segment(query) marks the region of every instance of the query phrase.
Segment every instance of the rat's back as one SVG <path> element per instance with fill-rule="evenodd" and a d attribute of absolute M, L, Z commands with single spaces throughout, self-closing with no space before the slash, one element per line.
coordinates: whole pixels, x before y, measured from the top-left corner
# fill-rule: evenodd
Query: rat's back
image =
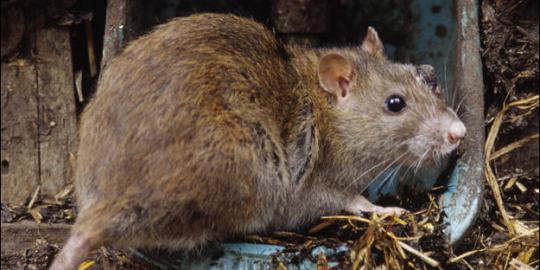
<path fill-rule="evenodd" d="M 209 151 L 207 146 L 228 137 L 232 137 L 248 141 L 252 139 L 251 129 L 267 133 L 275 148 L 279 148 L 279 127 L 275 125 L 280 117 L 273 108 L 278 108 L 284 97 L 283 89 L 288 89 L 283 84 L 290 80 L 283 78 L 290 75 L 287 66 L 287 53 L 271 32 L 260 24 L 248 19 L 227 15 L 203 14 L 173 20 L 128 45 L 124 52 L 112 61 L 101 76 L 97 93 L 82 115 L 80 133 L 81 144 L 78 155 L 76 178 L 80 200 L 83 208 L 107 194 L 119 192 L 124 193 L 131 188 L 135 193 L 146 187 L 148 181 L 154 181 L 163 176 L 154 174 L 157 167 L 164 166 L 162 173 L 175 170 L 175 164 L 163 157 L 172 145 L 183 145 L 183 149 L 178 149 L 176 155 L 186 155 L 189 149 L 199 149 L 194 155 L 202 151 Z"/>
<path fill-rule="evenodd" d="M 156 246 L 193 248 L 210 239 L 218 239 L 222 236 L 260 230 L 266 227 L 285 200 L 289 177 L 285 165 L 285 152 L 280 134 L 281 122 L 286 112 L 280 104 L 286 104 L 287 90 L 294 81 L 285 50 L 270 31 L 252 20 L 229 15 L 203 14 L 173 20 L 129 44 L 123 52 L 110 63 L 102 73 L 96 94 L 81 116 L 79 133 L 80 139 L 74 178 L 79 206 L 79 214 L 70 239 L 54 264 L 53 269 L 74 268 L 84 257 L 86 252 L 114 238 L 117 246 Z"/>

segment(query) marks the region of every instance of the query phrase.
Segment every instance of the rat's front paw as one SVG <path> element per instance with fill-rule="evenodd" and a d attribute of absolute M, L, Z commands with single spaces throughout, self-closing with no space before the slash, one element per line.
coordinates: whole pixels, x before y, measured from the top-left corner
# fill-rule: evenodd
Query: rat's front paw
<path fill-rule="evenodd" d="M 403 215 L 408 212 L 407 210 L 399 207 L 386 207 L 376 206 L 376 208 L 373 212 L 377 213 L 380 216 L 389 215 L 398 217 Z"/>
<path fill-rule="evenodd" d="M 364 212 L 372 212 L 376 213 L 380 216 L 388 215 L 395 216 L 400 216 L 408 212 L 407 210 L 399 207 L 384 207 L 376 205 L 372 203 L 363 196 L 357 196 L 348 204 L 345 210 L 352 213 L 356 214 Z"/>

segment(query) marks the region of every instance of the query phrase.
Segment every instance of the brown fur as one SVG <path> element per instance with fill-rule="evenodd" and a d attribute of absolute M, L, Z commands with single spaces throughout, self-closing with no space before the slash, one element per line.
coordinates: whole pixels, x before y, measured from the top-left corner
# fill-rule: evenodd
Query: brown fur
<path fill-rule="evenodd" d="M 358 180 L 358 176 L 388 156 L 396 156 L 407 151 L 405 147 L 393 147 L 394 142 L 401 142 L 413 135 L 423 116 L 432 113 L 423 106 L 415 106 L 420 116 L 384 114 L 383 107 L 387 91 L 398 91 L 411 98 L 411 104 L 434 104 L 437 111 L 447 109 L 418 79 L 413 66 L 393 64 L 360 48 L 312 50 L 281 45 L 271 32 L 252 20 L 229 15 L 202 14 L 173 20 L 130 44 L 108 67 L 101 76 L 98 91 L 81 116 L 75 180 L 80 212 L 72 233 L 71 248 L 80 245 L 92 249 L 102 244 L 113 244 L 119 247 L 164 247 L 188 249 L 230 236 L 279 229 L 291 229 L 311 222 L 320 216 L 346 209 L 351 200 L 363 190 L 380 170 L 375 170 Z M 323 53 L 338 52 L 354 64 L 355 80 L 350 95 L 354 102 L 350 110 L 340 110 L 331 94 L 321 89 L 317 73 L 318 61 Z M 86 254 L 76 255 L 65 248 L 52 268 L 64 269 L 77 264 Z M 407 154 L 410 163 L 417 158 Z"/>

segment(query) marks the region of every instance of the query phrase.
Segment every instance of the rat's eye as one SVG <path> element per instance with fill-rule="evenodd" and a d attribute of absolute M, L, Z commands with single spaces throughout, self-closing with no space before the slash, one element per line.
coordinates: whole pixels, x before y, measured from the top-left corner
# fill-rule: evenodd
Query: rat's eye
<path fill-rule="evenodd" d="M 398 95 L 392 95 L 388 97 L 385 102 L 387 110 L 395 113 L 400 112 L 406 107 L 406 103 L 404 98 Z"/>

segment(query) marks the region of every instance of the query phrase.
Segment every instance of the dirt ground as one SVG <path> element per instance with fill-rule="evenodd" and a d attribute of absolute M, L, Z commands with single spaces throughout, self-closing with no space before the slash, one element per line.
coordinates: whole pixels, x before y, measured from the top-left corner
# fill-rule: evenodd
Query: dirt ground
<path fill-rule="evenodd" d="M 405 196 L 400 199 L 388 198 L 389 202 L 405 205 L 414 213 L 401 219 L 369 217 L 364 219 L 338 218 L 323 220 L 320 224 L 301 232 L 277 233 L 264 236 L 248 236 L 244 241 L 285 245 L 284 255 L 299 253 L 319 263 L 322 269 L 329 258 L 311 257 L 310 251 L 319 244 L 334 246 L 345 243 L 357 254 L 367 254 L 373 252 L 378 255 L 360 261 L 351 259 L 351 254 L 338 254 L 336 259 L 342 263 L 335 269 L 350 269 L 365 263 L 372 269 L 379 265 L 386 265 L 388 269 L 539 269 L 538 227 L 539 211 L 539 150 L 538 135 L 539 125 L 538 104 L 539 44 L 538 1 L 532 0 L 483 0 L 481 7 L 482 54 L 486 99 L 486 134 L 494 139 L 494 146 L 489 150 L 497 154 L 502 148 L 508 151 L 490 162 L 490 171 L 485 173 L 494 177 L 498 190 L 486 181 L 485 200 L 479 217 L 476 221 L 471 235 L 456 249 L 449 248 L 442 233 L 441 217 L 433 200 L 442 191 L 437 188 L 412 201 Z M 73 223 L 76 212 L 69 186 L 64 193 L 54 199 L 36 198 L 32 207 L 1 205 L 1 223 L 11 223 L 23 220 L 32 220 L 47 223 Z M 45 269 L 59 249 L 56 245 L 37 239 L 34 247 L 18 255 L 2 256 L 1 269 Z M 149 263 L 119 251 L 104 247 L 94 253 L 94 258 L 78 269 L 137 269 L 156 268 Z M 408 237 L 412 235 L 417 237 L 406 241 L 411 248 L 421 251 L 428 257 L 441 263 L 438 267 L 430 266 L 427 259 L 408 255 L 406 260 L 400 254 L 402 249 L 400 237 Z M 282 269 L 283 260 L 275 258 L 276 268 Z M 285 259 L 292 262 L 300 258 L 292 255 Z"/>

